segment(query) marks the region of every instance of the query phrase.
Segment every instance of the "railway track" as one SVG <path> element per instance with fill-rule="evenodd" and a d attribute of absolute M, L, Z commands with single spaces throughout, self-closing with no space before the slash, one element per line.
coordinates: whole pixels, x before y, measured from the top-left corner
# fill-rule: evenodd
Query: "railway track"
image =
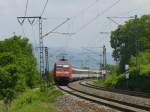
<path fill-rule="evenodd" d="M 91 88 L 102 90 L 107 91 L 114 92 L 122 94 L 125 94 L 133 96 L 141 97 L 146 98 L 150 98 L 150 94 L 148 93 L 139 92 L 135 91 L 124 90 L 111 88 L 102 87 L 95 85 L 93 81 L 91 81 L 87 80 L 87 81 L 80 82 L 80 86 L 81 85 Z"/>
<path fill-rule="evenodd" d="M 98 90 L 88 87 L 86 87 L 80 84 L 80 81 L 76 81 L 76 82 L 71 83 L 67 86 L 58 86 L 58 88 L 72 95 L 88 100 L 98 104 L 102 104 L 104 105 L 115 109 L 118 110 L 125 112 L 150 112 L 150 108 L 134 104 L 131 104 L 126 102 L 115 100 L 114 100 L 111 98 L 103 97 L 98 95 L 97 92 Z"/>

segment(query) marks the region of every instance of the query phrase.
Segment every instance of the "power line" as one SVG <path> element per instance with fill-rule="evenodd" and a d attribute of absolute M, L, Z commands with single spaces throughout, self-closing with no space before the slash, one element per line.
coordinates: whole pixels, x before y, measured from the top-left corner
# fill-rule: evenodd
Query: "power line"
<path fill-rule="evenodd" d="M 37 43 L 36 39 L 35 32 L 33 25 L 31 26 L 32 28 L 32 33 L 34 41 L 35 46 L 37 46 L 38 41 Z"/>
<path fill-rule="evenodd" d="M 95 0 L 94 2 L 89 5 L 85 8 L 81 10 L 78 14 L 72 17 L 73 18 L 74 18 L 82 14 L 89 9 L 95 5 L 96 5 L 97 2 L 99 2 L 99 0 Z"/>
<path fill-rule="evenodd" d="M 41 18 L 44 13 L 47 6 L 49 0 L 47 0 L 44 6 L 43 10 L 41 14 Z"/>
<path fill-rule="evenodd" d="M 24 37 L 26 36 L 25 31 L 23 27 L 23 22 L 24 24 L 25 19 L 17 19 L 20 25 L 21 25 L 21 29 Z M 25 11 L 24 18 L 27 14 L 27 12 L 29 1 L 29 0 L 26 1 Z"/>
<path fill-rule="evenodd" d="M 87 48 L 83 47 L 83 51 L 84 50 L 91 53 L 96 55 L 99 56 L 100 54 L 99 53 Z"/>
<path fill-rule="evenodd" d="M 128 14 L 135 11 L 141 10 L 149 6 L 150 4 L 146 3 L 147 4 L 143 4 L 143 5 L 130 10 L 123 12 L 119 13 L 120 15 L 123 14 Z"/>
<path fill-rule="evenodd" d="M 114 23 L 118 25 L 120 24 L 114 20 L 110 17 L 107 17 L 107 19 L 108 19 Z"/>
<path fill-rule="evenodd" d="M 101 12 L 101 15 L 105 13 L 111 9 L 118 4 L 121 0 L 117 0 L 117 1 L 104 10 Z"/>
<path fill-rule="evenodd" d="M 80 28 L 78 32 L 79 32 L 85 28 L 90 24 L 96 20 L 98 19 L 96 18 L 98 18 L 104 14 L 118 4 L 121 0 L 117 0 L 117 1 L 104 10 L 99 14 L 97 15 L 92 19 Z"/>
<path fill-rule="evenodd" d="M 67 35 L 74 35 L 75 33 L 62 32 L 50 32 L 54 34 Z"/>
<path fill-rule="evenodd" d="M 26 3 L 25 14 L 26 17 L 27 13 L 27 12 L 29 0 L 27 0 Z"/>
<path fill-rule="evenodd" d="M 21 29 L 24 37 L 26 37 L 26 35 L 24 27 L 21 25 Z"/>
<path fill-rule="evenodd" d="M 47 36 L 52 33 L 60 27 L 70 20 L 70 18 L 68 18 L 60 24 L 58 25 L 53 29 L 47 33 L 42 36 L 43 38 Z"/>
<path fill-rule="evenodd" d="M 107 17 L 107 19 L 108 19 L 114 23 L 118 25 L 121 25 L 113 19 L 116 19 L 114 18 L 121 19 L 131 19 L 136 18 L 137 15 L 133 16 L 125 17 L 116 17 L 118 16 L 114 17 L 116 16 L 112 17 Z"/>
<path fill-rule="evenodd" d="M 94 2 L 84 9 L 77 15 L 72 17 L 71 18 L 72 19 L 79 15 L 83 13 L 87 10 L 95 5 L 99 0 L 95 0 Z M 71 19 L 69 18 L 65 21 L 65 22 L 59 25 L 55 28 L 43 36 L 44 37 L 50 34 L 50 33 L 56 33 L 54 32 L 52 31 L 54 31 L 59 27 L 65 23 L 69 20 Z M 62 34 L 67 35 L 67 34 L 72 36 L 73 35 L 76 33 L 63 33 L 55 32 L 59 34 Z M 43 11 L 41 15 L 42 16 L 46 8 L 48 1 L 48 0 L 47 1 L 44 7 Z"/>
<path fill-rule="evenodd" d="M 18 22 L 22 24 L 20 25 L 23 25 L 23 21 L 24 23 L 25 19 L 28 19 L 28 22 L 32 25 L 34 23 L 34 19 L 38 19 L 39 23 L 39 37 L 40 51 L 40 68 L 41 82 L 41 89 L 42 91 L 45 90 L 45 80 L 44 82 L 45 78 L 44 80 L 45 74 L 44 76 L 45 70 L 44 66 L 45 67 L 44 63 L 45 65 L 44 60 L 44 51 L 43 46 L 44 46 L 42 34 L 43 33 L 42 30 L 43 32 L 42 27 L 42 22 L 43 18 L 40 16 L 33 16 L 27 17 L 23 16 L 25 17 L 17 17 Z M 32 20 L 33 21 L 30 20 L 31 18 Z"/>

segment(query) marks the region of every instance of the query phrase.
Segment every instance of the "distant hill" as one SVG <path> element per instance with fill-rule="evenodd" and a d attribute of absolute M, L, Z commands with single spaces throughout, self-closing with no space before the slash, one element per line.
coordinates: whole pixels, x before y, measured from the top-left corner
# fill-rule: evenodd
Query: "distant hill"
<path fill-rule="evenodd" d="M 100 57 L 101 59 L 101 63 L 102 61 L 102 57 L 98 56 L 101 54 L 97 52 L 99 51 L 94 51 L 91 49 L 89 49 L 89 51 L 84 50 L 80 49 L 59 48 L 49 48 L 49 68 L 52 69 L 53 69 L 53 64 L 59 59 L 63 56 L 65 56 L 65 58 L 69 59 L 73 66 L 81 68 L 86 67 L 88 67 L 92 69 L 99 69 L 100 61 Z M 109 64 L 113 64 L 114 66 L 115 62 L 113 61 L 112 54 L 109 52 L 107 52 L 107 63 Z M 37 48 L 35 52 L 37 59 L 38 59 L 39 59 L 39 50 Z M 38 62 L 39 64 L 39 60 L 38 60 Z"/>

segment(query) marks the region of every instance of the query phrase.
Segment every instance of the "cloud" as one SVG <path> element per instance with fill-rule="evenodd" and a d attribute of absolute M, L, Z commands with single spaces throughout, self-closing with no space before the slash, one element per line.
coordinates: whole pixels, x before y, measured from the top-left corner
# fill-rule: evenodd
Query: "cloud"
<path fill-rule="evenodd" d="M 98 35 L 100 31 L 104 31 L 109 32 L 116 29 L 116 25 L 112 23 L 108 25 L 108 20 L 105 18 L 108 16 L 116 16 L 114 15 L 122 16 L 126 16 L 126 15 L 117 14 L 120 12 L 125 12 L 129 10 L 131 10 L 138 6 L 144 6 L 144 4 L 150 4 L 150 0 L 121 0 L 119 4 L 109 11 L 104 15 L 100 17 L 95 21 L 90 24 L 84 29 L 72 37 L 74 38 L 69 40 L 69 47 L 78 47 L 84 45 L 82 44 L 87 45 L 91 42 L 91 45 L 95 45 L 90 40 L 95 40 L 100 37 Z M 51 17 L 71 17 L 78 14 L 81 11 L 97 0 L 49 0 L 49 2 L 45 11 L 44 16 L 48 18 L 48 20 L 44 21 L 43 26 L 43 33 L 45 33 L 56 26 L 61 23 L 64 19 L 60 19 L 60 18 L 51 20 Z M 12 34 L 12 32 L 16 32 L 18 34 L 22 34 L 23 36 L 21 28 L 17 22 L 16 17 L 18 16 L 22 16 L 24 15 L 25 7 L 26 0 L 0 0 L 0 17 L 1 15 L 0 28 L 1 28 L 0 33 L 3 37 L 7 36 L 8 34 Z M 61 30 L 63 32 L 67 32 L 68 30 L 68 25 L 70 25 L 70 32 L 74 32 L 76 31 L 90 20 L 95 17 L 98 11 L 101 11 L 112 4 L 115 0 L 99 0 L 99 2 L 91 8 L 90 8 L 83 13 L 79 15 L 69 23 L 66 24 L 57 31 Z M 31 16 L 39 16 L 42 11 L 46 0 L 29 0 L 28 15 Z M 63 46 L 66 44 L 66 40 L 65 36 L 58 35 L 54 35 L 52 40 L 51 38 L 47 39 L 45 45 L 52 46 L 58 45 L 59 46 Z M 27 21 L 24 26 L 24 28 L 26 32 L 30 39 L 31 40 L 33 41 L 33 38 L 31 30 L 31 26 L 27 25 Z M 38 41 L 38 25 L 33 29 L 37 30 L 35 33 Z M 95 46 L 99 46 L 104 43 L 102 39 L 101 41 L 96 43 Z M 137 14 L 142 13 L 143 15 L 143 13 L 139 11 L 135 13 Z M 59 36 L 62 39 L 57 38 L 55 38 Z M 104 37 L 108 37 L 110 36 L 106 36 Z"/>

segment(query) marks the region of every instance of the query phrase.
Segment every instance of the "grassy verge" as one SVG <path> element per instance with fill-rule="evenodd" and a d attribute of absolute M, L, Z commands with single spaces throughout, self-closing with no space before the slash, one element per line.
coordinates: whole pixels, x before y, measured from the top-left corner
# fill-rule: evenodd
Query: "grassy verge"
<path fill-rule="evenodd" d="M 150 76 L 148 75 L 139 75 L 131 74 L 128 80 L 124 77 L 126 76 L 122 74 L 121 75 L 117 75 L 114 73 L 110 74 L 106 77 L 106 79 L 104 80 L 99 80 L 95 82 L 96 84 L 97 85 L 103 87 L 108 87 L 120 89 L 127 89 L 133 91 L 138 91 L 150 93 Z M 128 81 L 128 85 L 127 83 Z"/>
<path fill-rule="evenodd" d="M 3 106 L 1 101 L 0 105 L 0 112 L 57 112 L 57 107 L 55 105 L 56 98 L 63 95 L 63 93 L 59 91 L 54 88 L 50 88 L 45 92 L 39 92 L 41 91 L 37 88 L 38 89 L 29 90 L 27 91 L 23 94 L 14 100 L 13 101 L 7 110 L 6 106 Z"/>
<path fill-rule="evenodd" d="M 99 80 L 95 82 L 96 84 L 97 85 L 103 87 L 108 87 L 115 88 L 117 86 L 118 82 L 124 79 L 124 76 L 122 75 L 118 75 L 118 76 L 114 73 L 112 73 L 108 75 L 105 80 Z"/>

